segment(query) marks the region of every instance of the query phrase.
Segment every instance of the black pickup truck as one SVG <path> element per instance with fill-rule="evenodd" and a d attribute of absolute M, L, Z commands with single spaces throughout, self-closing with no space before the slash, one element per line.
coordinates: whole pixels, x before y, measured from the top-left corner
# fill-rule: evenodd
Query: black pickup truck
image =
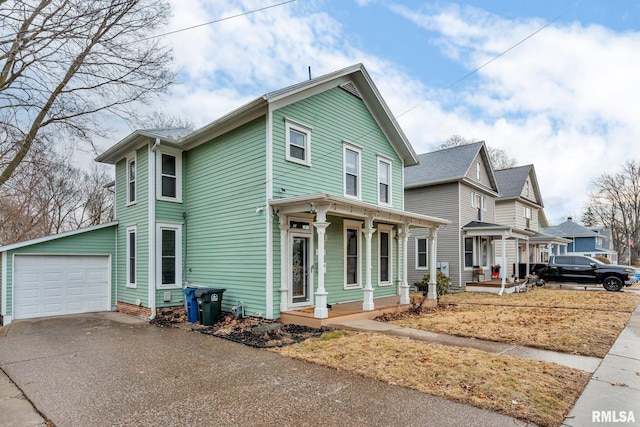
<path fill-rule="evenodd" d="M 551 256 L 548 264 L 537 267 L 535 273 L 547 281 L 566 282 L 595 283 L 602 284 L 607 291 L 619 291 L 625 286 L 629 286 L 636 282 L 634 273 L 635 269 L 628 267 L 603 263 L 593 258 L 585 256 L 564 255 L 562 256 Z"/>

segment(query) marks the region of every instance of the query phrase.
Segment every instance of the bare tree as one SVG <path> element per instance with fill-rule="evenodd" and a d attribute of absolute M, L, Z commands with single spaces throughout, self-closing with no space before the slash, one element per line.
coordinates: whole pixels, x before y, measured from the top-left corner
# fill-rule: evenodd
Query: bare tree
<path fill-rule="evenodd" d="M 58 141 L 77 142 L 82 141 L 91 143 L 91 138 L 104 133 L 103 121 L 109 113 L 130 118 L 129 106 L 136 102 L 147 102 L 174 82 L 175 75 L 168 67 L 172 59 L 170 50 L 149 36 L 164 24 L 170 13 L 169 5 L 162 0 L 2 0 L 0 4 L 0 123 L 0 188 L 4 185 L 35 144 L 54 135 Z"/>
<path fill-rule="evenodd" d="M 49 145 L 43 144 L 32 150 L 3 187 L 3 196 L 0 200 L 0 244 L 7 244 L 97 224 L 110 221 L 113 215 L 113 194 L 107 186 L 113 179 L 104 167 L 96 165 L 88 172 L 72 167 L 69 159 L 56 154 Z"/>
<path fill-rule="evenodd" d="M 190 120 L 175 116 L 170 115 L 160 112 L 155 111 L 148 115 L 137 119 L 132 123 L 137 128 L 153 129 L 162 128 L 180 128 L 192 130 L 195 128 L 195 124 Z"/>
<path fill-rule="evenodd" d="M 508 155 L 505 150 L 487 146 L 487 151 L 493 167 L 496 170 L 509 168 L 517 166 L 517 161 L 509 156 Z M 452 135 L 434 150 L 439 150 L 457 146 L 470 144 L 480 141 L 473 139 L 469 140 L 459 135 Z"/>
<path fill-rule="evenodd" d="M 613 174 L 603 174 L 593 182 L 593 190 L 589 204 L 586 208 L 589 218 L 603 226 L 611 230 L 614 249 L 619 253 L 623 253 L 629 249 L 631 254 L 631 260 L 637 260 L 639 252 L 638 247 L 638 240 L 640 236 L 640 162 L 631 160 L 622 165 L 620 172 Z"/>

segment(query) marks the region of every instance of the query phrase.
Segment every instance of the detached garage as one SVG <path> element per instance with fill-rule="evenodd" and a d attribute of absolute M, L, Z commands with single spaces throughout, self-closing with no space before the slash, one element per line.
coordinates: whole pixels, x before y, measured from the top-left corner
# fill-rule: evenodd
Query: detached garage
<path fill-rule="evenodd" d="M 2 324 L 8 324 L 13 320 L 111 310 L 115 303 L 112 275 L 115 265 L 115 233 L 117 225 L 115 222 L 1 247 L 2 295 L 1 300 Z"/>

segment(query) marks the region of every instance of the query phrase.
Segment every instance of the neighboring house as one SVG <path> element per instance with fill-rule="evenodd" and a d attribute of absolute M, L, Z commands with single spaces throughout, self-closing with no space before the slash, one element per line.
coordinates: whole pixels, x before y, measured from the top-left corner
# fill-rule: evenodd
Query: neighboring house
<path fill-rule="evenodd" d="M 362 65 L 355 65 L 260 97 L 196 131 L 158 129 L 136 131 L 100 155 L 96 161 L 115 165 L 115 223 L 2 248 L 2 316 L 5 323 L 21 318 L 113 309 L 153 318 L 159 308 L 183 305 L 185 284 L 224 288 L 223 311 L 242 304 L 245 314 L 273 319 L 288 311 L 305 310 L 320 320 L 327 317 L 331 304 L 362 300 L 362 310 L 374 310 L 376 297 L 400 295 L 400 303 L 408 304 L 407 257 L 408 235 L 416 230 L 432 231 L 427 243 L 433 257 L 430 263 L 435 281 L 435 230 L 449 221 L 404 210 L 403 168 L 417 163 L 417 156 Z M 78 289 L 59 284 L 85 268 L 59 267 L 60 256 L 73 265 L 100 259 L 100 269 L 91 288 L 102 295 L 95 304 L 81 296 L 75 305 L 65 304 Z M 495 194 L 493 184 L 481 193 Z M 430 286 L 430 298 L 435 299 L 435 286 Z"/>
<path fill-rule="evenodd" d="M 437 230 L 437 245 L 436 265 L 452 279 L 450 289 L 454 291 L 465 290 L 467 282 L 477 282 L 491 279 L 491 265 L 505 263 L 507 241 L 525 240 L 534 233 L 516 229 L 509 225 L 496 224 L 496 200 L 499 196 L 499 187 L 484 142 L 476 142 L 419 155 L 419 164 L 405 169 L 405 206 L 407 210 L 426 215 L 431 215 L 451 220 L 450 224 Z M 429 234 L 417 229 L 409 241 L 409 282 L 415 282 L 431 269 L 428 244 Z M 505 268 L 500 273 L 504 278 Z M 501 257 L 494 257 L 495 252 Z"/>
<path fill-rule="evenodd" d="M 618 253 L 611 248 L 611 235 L 610 230 L 597 227 L 592 228 L 588 228 L 573 221 L 572 217 L 568 217 L 566 221 L 558 225 L 545 228 L 543 232 L 547 234 L 567 239 L 569 242 L 566 248 L 566 253 L 571 253 L 577 255 L 581 255 L 594 257 L 600 255 L 610 260 L 613 264 L 617 264 L 618 260 Z M 561 250 L 558 253 L 557 248 L 552 248 L 552 255 L 563 254 Z"/>
<path fill-rule="evenodd" d="M 524 234 L 528 234 L 528 240 L 515 239 L 513 244 L 506 245 L 506 259 L 507 273 L 522 278 L 526 277 L 530 271 L 531 264 L 543 263 L 548 260 L 549 247 L 567 246 L 569 241 L 562 237 L 557 237 L 541 232 L 542 227 L 547 226 L 543 202 L 535 171 L 534 165 L 530 164 L 495 171 L 495 176 L 501 193 L 496 199 L 495 216 L 498 223 L 510 226 Z M 498 251 L 495 256 L 500 256 Z"/>

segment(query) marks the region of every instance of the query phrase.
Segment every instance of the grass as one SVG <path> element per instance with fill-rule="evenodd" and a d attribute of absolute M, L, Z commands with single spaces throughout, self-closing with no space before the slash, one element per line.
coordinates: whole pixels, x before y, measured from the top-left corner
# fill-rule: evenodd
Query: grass
<path fill-rule="evenodd" d="M 547 362 L 527 360 L 513 356 L 491 354 L 473 349 L 451 347 L 385 335 L 338 331 L 325 334 L 322 338 L 308 340 L 300 344 L 275 350 L 281 354 L 386 382 L 390 384 L 411 388 L 433 395 L 495 411 L 543 426 L 559 426 L 591 376 L 586 372 Z"/>
<path fill-rule="evenodd" d="M 512 356 L 487 353 L 475 349 L 450 347 L 379 334 L 335 331 L 299 344 L 275 350 L 283 355 L 334 368 L 497 412 L 543 426 L 560 426 L 590 378 L 588 373 L 549 362 L 533 361 Z M 444 296 L 441 300 L 442 306 L 437 310 L 393 321 L 398 324 L 439 332 L 601 357 L 608 351 L 640 300 L 640 295 L 599 291 L 572 291 L 537 288 L 530 292 L 499 296 L 490 294 L 466 293 Z"/>

